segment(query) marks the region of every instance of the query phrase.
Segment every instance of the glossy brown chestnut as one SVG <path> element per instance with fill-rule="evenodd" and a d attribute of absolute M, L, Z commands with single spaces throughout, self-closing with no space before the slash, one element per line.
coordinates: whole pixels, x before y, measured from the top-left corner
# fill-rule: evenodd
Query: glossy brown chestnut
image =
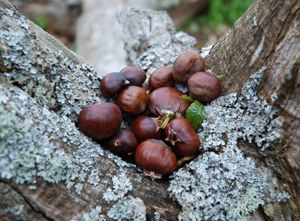
<path fill-rule="evenodd" d="M 100 85 L 100 90 L 104 97 L 110 98 L 114 96 L 122 89 L 124 85 L 126 80 L 125 76 L 122 73 L 116 72 L 108 74 L 101 80 Z"/>
<path fill-rule="evenodd" d="M 131 66 L 127 66 L 120 71 L 130 83 L 128 84 L 131 85 L 141 86 L 146 79 L 146 72 L 142 69 L 137 67 Z"/>
<path fill-rule="evenodd" d="M 173 72 L 173 78 L 175 82 L 180 83 L 184 85 L 186 85 L 188 80 L 192 74 L 205 70 L 205 60 L 198 53 L 192 52 L 187 52 L 182 54 L 177 57 L 174 63 Z"/>
<path fill-rule="evenodd" d="M 221 81 L 214 75 L 208 72 L 198 72 L 191 76 L 191 77 L 188 81 L 188 88 L 192 97 L 202 102 L 209 102 L 216 98 L 220 95 L 222 90 Z"/>
<path fill-rule="evenodd" d="M 148 139 L 160 139 L 162 136 L 162 131 L 159 126 L 157 121 L 156 118 L 154 118 L 146 116 L 139 116 L 135 118 L 131 125 L 132 132 L 133 132 L 139 142 L 141 142 Z"/>
<path fill-rule="evenodd" d="M 136 148 L 138 144 L 137 140 L 135 136 L 132 131 L 126 128 L 121 128 L 116 135 L 111 138 L 103 143 L 104 147 L 105 147 L 108 149 L 113 152 L 122 153 L 126 153 L 133 152 Z"/>
<path fill-rule="evenodd" d="M 173 150 L 177 153 L 183 156 L 190 156 L 195 154 L 198 152 L 200 143 L 200 139 L 188 120 L 184 118 L 176 118 L 169 123 L 165 129 L 165 135 L 167 138 L 166 140 L 170 143 Z"/>
<path fill-rule="evenodd" d="M 150 93 L 149 98 L 149 105 L 150 111 L 154 114 L 159 115 L 161 111 L 162 112 L 166 111 L 177 112 L 184 114 L 187 108 L 189 107 L 190 103 L 189 101 L 183 100 L 181 96 L 184 94 L 176 88 L 168 87 L 163 87 L 155 90 Z"/>
<path fill-rule="evenodd" d="M 152 73 L 149 79 L 149 86 L 152 90 L 155 89 L 168 86 L 172 86 L 173 84 L 173 79 L 172 75 L 173 69 L 172 67 L 161 67 Z"/>
<path fill-rule="evenodd" d="M 136 163 L 144 169 L 144 170 L 154 172 L 158 174 L 164 175 L 168 175 L 170 174 L 176 169 L 177 165 L 177 160 L 175 154 L 169 149 L 165 143 L 159 140 L 151 139 L 149 139 L 139 144 L 135 152 L 135 157 Z"/>
<path fill-rule="evenodd" d="M 137 86 L 129 86 L 121 91 L 117 99 L 117 104 L 123 112 L 127 113 L 128 114 L 135 114 L 133 115 L 139 114 L 145 111 L 147 107 L 148 101 L 148 95 L 145 89 L 142 88 Z"/>
<path fill-rule="evenodd" d="M 119 129 L 121 124 L 122 116 L 121 112 L 117 105 L 110 103 L 104 103 L 102 104 L 94 104 L 87 107 L 82 110 L 79 115 L 78 122 L 79 129 L 87 136 L 93 139 L 98 140 L 102 140 L 110 137 L 117 133 Z"/>

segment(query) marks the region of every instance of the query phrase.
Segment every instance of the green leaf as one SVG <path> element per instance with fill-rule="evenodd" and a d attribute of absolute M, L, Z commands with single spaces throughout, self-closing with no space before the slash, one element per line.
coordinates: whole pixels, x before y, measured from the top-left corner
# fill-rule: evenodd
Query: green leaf
<path fill-rule="evenodd" d="M 195 101 L 194 100 L 192 97 L 185 94 L 181 96 L 181 99 L 185 101 L 191 102 Z"/>
<path fill-rule="evenodd" d="M 34 20 L 36 24 L 40 27 L 45 30 L 48 26 L 49 24 L 47 17 L 43 15 L 40 15 L 36 16 Z"/>
<path fill-rule="evenodd" d="M 186 112 L 186 117 L 190 122 L 194 129 L 198 129 L 204 120 L 206 116 L 206 115 L 204 107 L 199 101 L 195 100 L 189 107 Z"/>

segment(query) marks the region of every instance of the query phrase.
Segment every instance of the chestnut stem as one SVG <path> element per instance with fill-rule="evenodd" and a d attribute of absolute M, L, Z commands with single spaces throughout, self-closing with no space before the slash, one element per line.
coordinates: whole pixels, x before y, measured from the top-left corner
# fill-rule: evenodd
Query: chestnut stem
<path fill-rule="evenodd" d="M 165 129 L 165 128 L 172 118 L 173 118 L 174 114 L 173 112 L 170 112 L 165 115 L 167 116 L 165 116 L 163 121 L 161 125 L 160 124 L 160 128 Z"/>
<path fill-rule="evenodd" d="M 180 166 L 187 161 L 189 161 L 195 158 L 197 156 L 195 155 L 190 155 L 192 156 L 187 156 L 182 158 L 177 161 L 177 166 L 179 167 Z"/>
<path fill-rule="evenodd" d="M 143 171 L 144 175 L 150 177 L 150 178 L 153 182 L 155 179 L 161 179 L 162 177 L 162 175 L 153 171 L 149 171 L 144 169 Z"/>

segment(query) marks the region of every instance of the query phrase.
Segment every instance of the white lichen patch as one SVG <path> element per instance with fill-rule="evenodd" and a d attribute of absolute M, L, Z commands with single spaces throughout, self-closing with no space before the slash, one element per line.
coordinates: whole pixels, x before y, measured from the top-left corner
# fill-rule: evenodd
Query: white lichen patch
<path fill-rule="evenodd" d="M 187 168 L 182 169 L 175 173 L 169 188 L 171 194 L 178 202 L 182 207 L 182 212 L 179 216 L 179 220 L 235 220 L 241 216 L 245 215 L 252 211 L 264 203 L 264 184 L 263 177 L 259 174 L 255 165 L 255 161 L 249 158 L 245 158 L 241 152 L 236 148 L 234 142 L 225 146 L 225 152 L 221 154 L 217 154 L 213 152 L 207 152 L 202 155 L 196 160 L 191 163 Z"/>
<path fill-rule="evenodd" d="M 196 51 L 195 48 L 197 42 L 195 38 L 190 36 L 185 33 L 181 32 L 176 33 L 176 29 L 171 19 L 166 12 L 129 8 L 127 8 L 120 11 L 118 15 L 119 21 L 121 23 L 123 34 L 122 32 L 126 53 L 127 51 L 128 60 L 135 65 L 147 70 L 147 73 L 152 74 L 158 67 L 171 65 L 177 56 L 185 51 Z"/>
<path fill-rule="evenodd" d="M 114 205 L 113 204 L 112 208 L 108 211 L 107 216 L 114 220 L 135 221 L 146 221 L 146 208 L 143 202 L 140 198 L 135 198 L 131 196 L 125 198 L 125 199 L 118 202 Z"/>
<path fill-rule="evenodd" d="M 282 137 L 281 121 L 276 120 L 276 110 L 264 101 L 260 100 L 255 91 L 263 76 L 264 68 L 255 73 L 245 85 L 239 97 L 235 94 L 231 94 L 219 98 L 206 107 L 207 117 L 200 130 L 199 135 L 202 140 L 201 150 L 204 151 L 198 158 L 185 167 L 174 173 L 169 188 L 170 194 L 182 207 L 182 211 L 179 215 L 179 220 L 223 220 L 234 221 L 246 216 L 262 205 L 269 201 L 270 191 L 266 180 L 266 176 L 258 170 L 254 159 L 245 157 L 237 145 L 239 140 L 244 140 L 249 143 L 254 143 L 261 151 L 272 147 L 273 142 L 279 142 Z M 281 197 L 283 200 L 287 197 Z"/>
<path fill-rule="evenodd" d="M 253 28 L 257 26 L 258 26 L 258 21 L 256 16 L 255 15 L 252 19 L 251 25 Z"/>
<path fill-rule="evenodd" d="M 37 38 L 36 33 L 32 32 L 28 21 L 24 16 L 14 13 L 13 14 L 6 10 L 1 12 L 3 13 L 0 31 L 0 44 L 3 46 L 0 54 L 0 59 L 7 71 L 0 76 L 5 80 L 18 85 L 31 96 L 35 98 L 40 104 L 45 105 L 51 109 L 55 109 L 59 113 L 69 117 L 74 121 L 81 108 L 93 103 L 105 102 L 100 96 L 99 85 L 100 75 L 94 71 L 91 67 L 85 64 L 81 64 L 78 59 L 72 60 L 67 58 L 67 56 L 72 57 L 71 55 L 66 55 L 66 52 L 60 51 L 54 51 L 55 49 L 42 42 L 36 41 Z M 1 27 L 8 23 L 10 27 Z M 11 24 L 13 21 L 18 21 L 17 24 Z"/>
<path fill-rule="evenodd" d="M 282 120 L 280 117 L 276 117 L 277 110 L 270 105 L 265 101 L 261 100 L 256 93 L 256 88 L 263 76 L 264 68 L 252 76 L 242 89 L 241 95 L 238 98 L 237 94 L 230 94 L 219 98 L 215 100 L 209 105 L 205 107 L 206 114 L 206 119 L 202 125 L 202 127 L 199 131 L 199 135 L 202 141 L 201 150 L 207 151 L 208 150 L 216 150 L 225 144 L 226 139 L 234 138 L 235 139 L 241 139 L 249 143 L 253 143 L 261 150 L 265 150 L 272 147 L 272 145 L 281 142 L 283 132 L 282 129 Z"/>
<path fill-rule="evenodd" d="M 182 32 L 179 32 L 173 36 L 172 41 L 170 44 L 162 45 L 157 46 L 159 47 L 153 47 L 149 48 L 146 52 L 143 53 L 135 60 L 134 65 L 141 67 L 143 69 L 147 70 L 148 73 L 151 74 L 158 68 L 162 66 L 166 66 L 171 65 L 173 64 L 177 56 L 187 51 L 192 51 L 197 52 L 194 48 L 196 42 L 195 39 Z"/>
<path fill-rule="evenodd" d="M 124 198 L 125 195 L 130 191 L 132 191 L 132 185 L 129 179 L 126 175 L 125 172 L 121 172 L 121 173 L 117 175 L 112 178 L 112 188 L 109 187 L 105 192 L 103 195 L 104 200 L 107 202 L 117 201 L 118 200 Z"/>
<path fill-rule="evenodd" d="M 263 35 L 259 43 L 259 44 L 253 54 L 251 58 L 251 60 L 249 64 L 249 66 L 252 66 L 260 56 L 261 51 L 262 52 L 265 40 L 265 35 Z"/>
<path fill-rule="evenodd" d="M 20 217 L 25 218 L 23 217 L 22 217 L 24 213 L 24 205 L 15 205 L 12 207 L 6 208 L 4 211 L 9 214 L 11 214 L 16 217 Z"/>
<path fill-rule="evenodd" d="M 214 45 L 215 44 L 212 44 L 206 47 L 204 47 L 200 49 L 200 55 L 204 58 L 208 56 L 212 49 Z"/>
<path fill-rule="evenodd" d="M 10 179 L 17 183 L 22 183 L 35 184 L 38 177 L 42 178 L 49 183 L 65 182 L 68 188 L 74 187 L 74 190 L 79 194 L 82 190 L 86 182 L 96 187 L 100 185 L 101 177 L 101 168 L 97 166 L 100 157 L 105 155 L 117 164 L 130 166 L 124 163 L 121 159 L 107 152 L 104 153 L 101 147 L 80 133 L 73 123 L 66 117 L 60 117 L 46 108 L 39 105 L 23 91 L 14 87 L 7 85 L 0 85 L 0 171 L 0 177 L 6 179 Z M 57 141 L 64 141 L 63 146 Z"/>
<path fill-rule="evenodd" d="M 154 221 L 160 221 L 160 213 L 156 211 L 154 213 L 154 218 L 153 216 Z"/>
<path fill-rule="evenodd" d="M 104 221 L 106 220 L 104 215 L 101 214 L 102 210 L 103 209 L 99 206 L 96 206 L 96 207 L 90 210 L 89 212 L 83 213 L 79 219 L 79 221 Z"/>

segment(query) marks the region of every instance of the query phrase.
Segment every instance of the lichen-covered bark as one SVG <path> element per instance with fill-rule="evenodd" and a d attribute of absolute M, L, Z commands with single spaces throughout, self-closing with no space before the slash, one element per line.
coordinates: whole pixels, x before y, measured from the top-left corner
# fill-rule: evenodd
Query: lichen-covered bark
<path fill-rule="evenodd" d="M 53 220 L 71 220 L 93 207 L 100 206 L 104 214 L 108 212 L 110 207 L 117 202 L 122 203 L 125 196 L 136 196 L 147 202 L 145 209 L 150 214 L 162 208 L 166 210 L 160 211 L 162 217 L 168 217 L 177 210 L 174 203 L 168 198 L 165 184 L 152 181 L 138 174 L 134 166 L 126 163 L 107 151 L 102 150 L 100 146 L 81 134 L 68 118 L 60 117 L 56 114 L 40 106 L 23 91 L 9 84 L 1 83 L 0 90 L 1 105 L 0 110 L 1 142 L 0 158 L 1 179 L 10 185 L 19 192 L 41 212 Z M 152 191 L 160 196 L 158 199 Z"/>
<path fill-rule="evenodd" d="M 283 125 L 284 137 L 283 142 L 274 146 L 269 150 L 265 152 L 255 152 L 253 147 L 243 144 L 243 151 L 253 156 L 262 157 L 264 162 L 275 172 L 279 181 L 281 188 L 288 190 L 292 195 L 291 200 L 287 203 L 265 208 L 266 214 L 273 220 L 300 220 L 300 191 L 300 166 L 299 162 L 300 154 L 300 122 L 299 118 L 300 108 L 299 102 L 300 92 L 300 72 L 299 68 L 300 56 L 300 2 L 295 0 L 281 1 L 257 1 L 237 23 L 234 28 L 227 33 L 213 48 L 207 59 L 208 66 L 217 74 L 224 74 L 224 93 L 233 92 L 239 92 L 246 79 L 251 75 L 252 71 L 264 66 L 266 67 L 266 73 L 260 88 L 258 90 L 260 97 L 268 101 L 280 110 L 279 114 L 284 120 Z"/>
<path fill-rule="evenodd" d="M 108 213 L 112 218 L 119 214 L 113 214 L 127 204 L 127 199 L 132 200 L 132 214 L 125 214 L 127 218 L 134 217 L 136 212 L 142 220 L 146 214 L 150 217 L 155 213 L 160 213 L 162 220 L 166 220 L 170 217 L 176 218 L 179 208 L 168 196 L 167 190 L 167 182 L 156 182 L 143 177 L 140 172 L 132 165 L 128 165 L 110 153 L 102 150 L 101 146 L 88 139 L 79 132 L 74 123 L 78 112 L 83 106 L 96 102 L 103 102 L 99 92 L 99 75 L 74 54 L 57 41 L 30 22 L 17 11 L 6 1 L 0 1 L 0 14 L 1 18 L 0 27 L 1 65 L 0 122 L 0 154 L 1 180 L 19 193 L 27 202 L 23 205 L 21 201 L 18 206 L 20 214 L 25 214 L 28 206 L 35 209 L 23 220 L 42 220 L 34 217 L 34 213 L 40 213 L 50 220 L 75 220 L 82 219 L 100 211 L 99 217 L 103 215 L 109 220 Z M 3 204 L 4 216 L 13 218 L 10 214 L 13 210 L 13 204 Z M 136 208 L 135 199 L 141 209 Z"/>
<path fill-rule="evenodd" d="M 128 61 L 146 70 L 150 75 L 158 67 L 164 66 L 172 64 L 177 56 L 184 51 L 195 51 L 196 39 L 184 33 L 180 32 L 177 33 L 170 17 L 163 11 L 139 10 L 137 9 L 129 8 L 121 11 L 118 16 L 119 21 L 122 27 L 122 34 L 125 44 L 124 44 L 127 55 Z"/>
<path fill-rule="evenodd" d="M 235 220 L 241 218 L 248 220 L 300 220 L 299 209 L 299 138 L 299 53 L 299 1 L 257 1 L 231 31 L 214 46 L 207 59 L 208 66 L 217 74 L 224 74 L 224 95 L 206 107 L 208 114 L 199 135 L 203 141 L 201 147 L 203 153 L 172 176 L 169 181 L 153 181 L 142 176 L 136 167 L 124 162 L 81 134 L 77 129 L 74 122 L 80 108 L 90 103 L 103 101 L 98 89 L 99 75 L 74 54 L 23 17 L 5 0 L 0 0 L 0 68 L 1 72 L 0 91 L 0 163 L 1 197 L 11 198 L 8 203 L 1 203 L 0 215 L 8 220 L 92 220 L 96 218 L 100 220 L 146 220 L 155 220 L 159 217 L 163 220 L 223 220 Z M 177 55 L 184 51 L 194 50 L 195 40 L 183 33 L 176 33 L 172 22 L 165 13 L 133 9 L 125 9 L 119 16 L 129 60 L 151 72 L 159 66 L 171 64 Z"/>
<path fill-rule="evenodd" d="M 48 106 L 52 110 L 69 117 L 74 121 L 82 107 L 95 102 L 100 102 L 104 100 L 100 98 L 99 87 L 99 80 L 102 76 L 97 73 L 79 57 L 65 47 L 58 41 L 27 19 L 16 10 L 5 0 L 0 3 L 0 15 L 1 19 L 0 28 L 0 49 L 1 59 L 0 63 L 2 72 L 1 77 L 17 85 L 37 100 L 40 104 Z"/>

